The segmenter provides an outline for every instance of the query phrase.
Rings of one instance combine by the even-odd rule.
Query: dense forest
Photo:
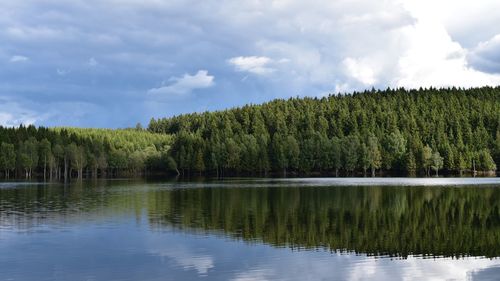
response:
[[[47,180],[68,180],[72,178],[84,178],[94,177],[143,175],[148,172],[163,171],[168,169],[163,165],[169,161],[166,160],[171,137],[163,134],[155,134],[139,129],[115,130],[101,129],[55,128],[51,129],[42,127],[38,128],[31,126],[21,126],[17,128],[8,128],[0,127],[0,169],[6,178],[27,178],[42,177]]]
[[[402,89],[373,90],[342,95],[333,95],[322,98],[301,98],[279,99],[260,105],[251,105],[222,111],[188,114],[167,118],[151,120],[148,131],[173,135],[174,139],[169,154],[179,174],[192,174],[224,176],[229,175],[258,175],[277,174],[312,175],[317,174],[343,176],[387,174],[398,175],[409,174],[429,175],[443,171],[449,174],[458,174],[480,171],[493,173],[500,164],[500,87],[484,87],[468,89],[457,88],[408,90]]]
[[[27,178],[40,177],[60,180],[74,178],[133,176],[170,173],[184,176],[197,175],[221,177],[235,175],[263,176],[270,175],[329,175],[333,176],[386,175],[431,175],[440,171],[450,174],[474,173],[479,172],[494,174],[500,162],[500,88],[484,87],[471,89],[436,89],[368,91],[322,98],[303,98],[279,99],[260,105],[252,105],[221,111],[189,114],[161,119],[152,119],[147,130],[140,128],[116,130],[107,129],[51,128],[24,126],[13,128],[0,127],[0,170],[6,178]]]

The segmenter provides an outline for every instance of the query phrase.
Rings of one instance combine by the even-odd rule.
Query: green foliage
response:
[[[52,129],[20,126],[19,128],[6,128],[0,127],[0,140],[1,144],[0,159],[0,168],[7,178],[13,170],[19,176],[31,177],[35,172],[46,177],[61,179],[65,176],[82,178],[84,173],[88,176],[104,176],[109,172],[113,175],[124,174],[141,174],[147,171],[157,171],[166,172],[165,166],[161,161],[161,155],[166,153],[170,146],[172,139],[169,135],[152,133],[139,128],[123,130],[71,128],[56,128]]]
[[[432,154],[431,161],[431,167],[436,173],[436,175],[438,175],[438,171],[443,167],[444,160],[443,162],[443,157],[440,156],[439,152],[435,152]]]
[[[415,156],[413,152],[414,151],[409,151],[406,158],[406,169],[410,174],[415,173],[415,172],[417,168]]]
[[[372,176],[376,175],[375,174],[375,170],[379,169],[381,167],[382,161],[381,154],[377,137],[372,134],[372,135],[369,136],[368,140],[367,151],[368,155],[367,156],[367,160],[372,171]]]
[[[492,171],[496,170],[497,167],[489,151],[485,149],[483,150],[481,150],[478,154],[478,169],[484,171]]]
[[[269,171],[303,173],[340,173],[351,175],[371,169],[373,175],[377,169],[395,173],[410,172],[430,173],[432,167],[450,172],[460,172],[471,169],[475,157],[481,156],[481,169],[496,169],[500,160],[500,88],[484,87],[471,89],[424,89],[416,90],[394,89],[331,96],[323,98],[293,98],[286,100],[280,99],[259,105],[251,105],[222,111],[188,114],[162,119],[152,119],[147,130],[152,132],[172,134],[179,145],[173,147],[170,154],[185,173],[203,166],[208,174],[265,173]],[[433,158],[434,152],[443,157],[443,164],[437,165]],[[494,166],[485,154],[484,150],[489,150]],[[199,154],[201,148],[205,165],[201,164]],[[298,164],[289,162],[298,158]],[[194,154],[197,161],[193,161]]]
[[[11,171],[15,169],[16,165],[16,153],[14,145],[12,144],[2,142],[0,146],[0,169],[4,170],[5,176],[7,178],[8,178]]]

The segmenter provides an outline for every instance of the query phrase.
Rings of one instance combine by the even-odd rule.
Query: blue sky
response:
[[[393,0],[375,1],[363,0],[309,1],[267,0],[214,1],[108,0],[2,0],[0,13],[0,125],[15,126],[21,123],[49,126],[121,127],[134,126],[137,121],[147,125],[149,118],[218,109],[294,96],[317,96],[369,88],[439,86],[465,86],[500,85],[500,0],[467,1]]]

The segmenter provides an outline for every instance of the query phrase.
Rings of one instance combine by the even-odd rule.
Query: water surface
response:
[[[68,185],[25,183],[0,183],[0,280],[403,280],[465,280],[498,280],[500,272],[500,182],[498,178],[478,179],[403,179],[349,179],[235,180],[200,182],[99,181]]]

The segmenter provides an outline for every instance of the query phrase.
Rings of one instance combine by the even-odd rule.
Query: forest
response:
[[[148,129],[152,132],[173,135],[174,139],[169,153],[180,175],[212,175],[216,176],[239,175],[262,176],[271,174],[292,175],[329,175],[333,176],[386,175],[436,175],[441,171],[448,174],[478,173],[493,174],[500,162],[500,87],[483,87],[470,89],[454,88],[408,90],[404,89],[370,90],[348,94],[332,95],[322,98],[301,98],[279,99],[260,105],[251,105],[220,111],[188,114],[151,120]]]
[[[455,175],[476,173],[494,175],[500,162],[500,86],[467,89],[456,88],[407,90],[399,89],[375,90],[317,98],[301,98],[279,99],[259,105],[250,105],[221,111],[187,114],[166,118],[152,119],[147,129],[141,127],[122,129],[50,128],[21,125],[15,128],[0,127],[0,170],[5,178],[43,178],[47,180],[66,180],[76,178],[164,175],[223,177],[228,176],[338,176],[437,175],[441,173]]]
[[[43,178],[47,180],[62,180],[67,181],[72,178],[82,179],[86,178],[128,176],[138,176],[166,170],[163,163],[167,163],[166,157],[171,140],[171,136],[151,133],[139,128],[119,130],[100,129],[64,128],[48,128],[22,125],[17,128],[8,128],[0,127],[0,168],[5,178]]]

